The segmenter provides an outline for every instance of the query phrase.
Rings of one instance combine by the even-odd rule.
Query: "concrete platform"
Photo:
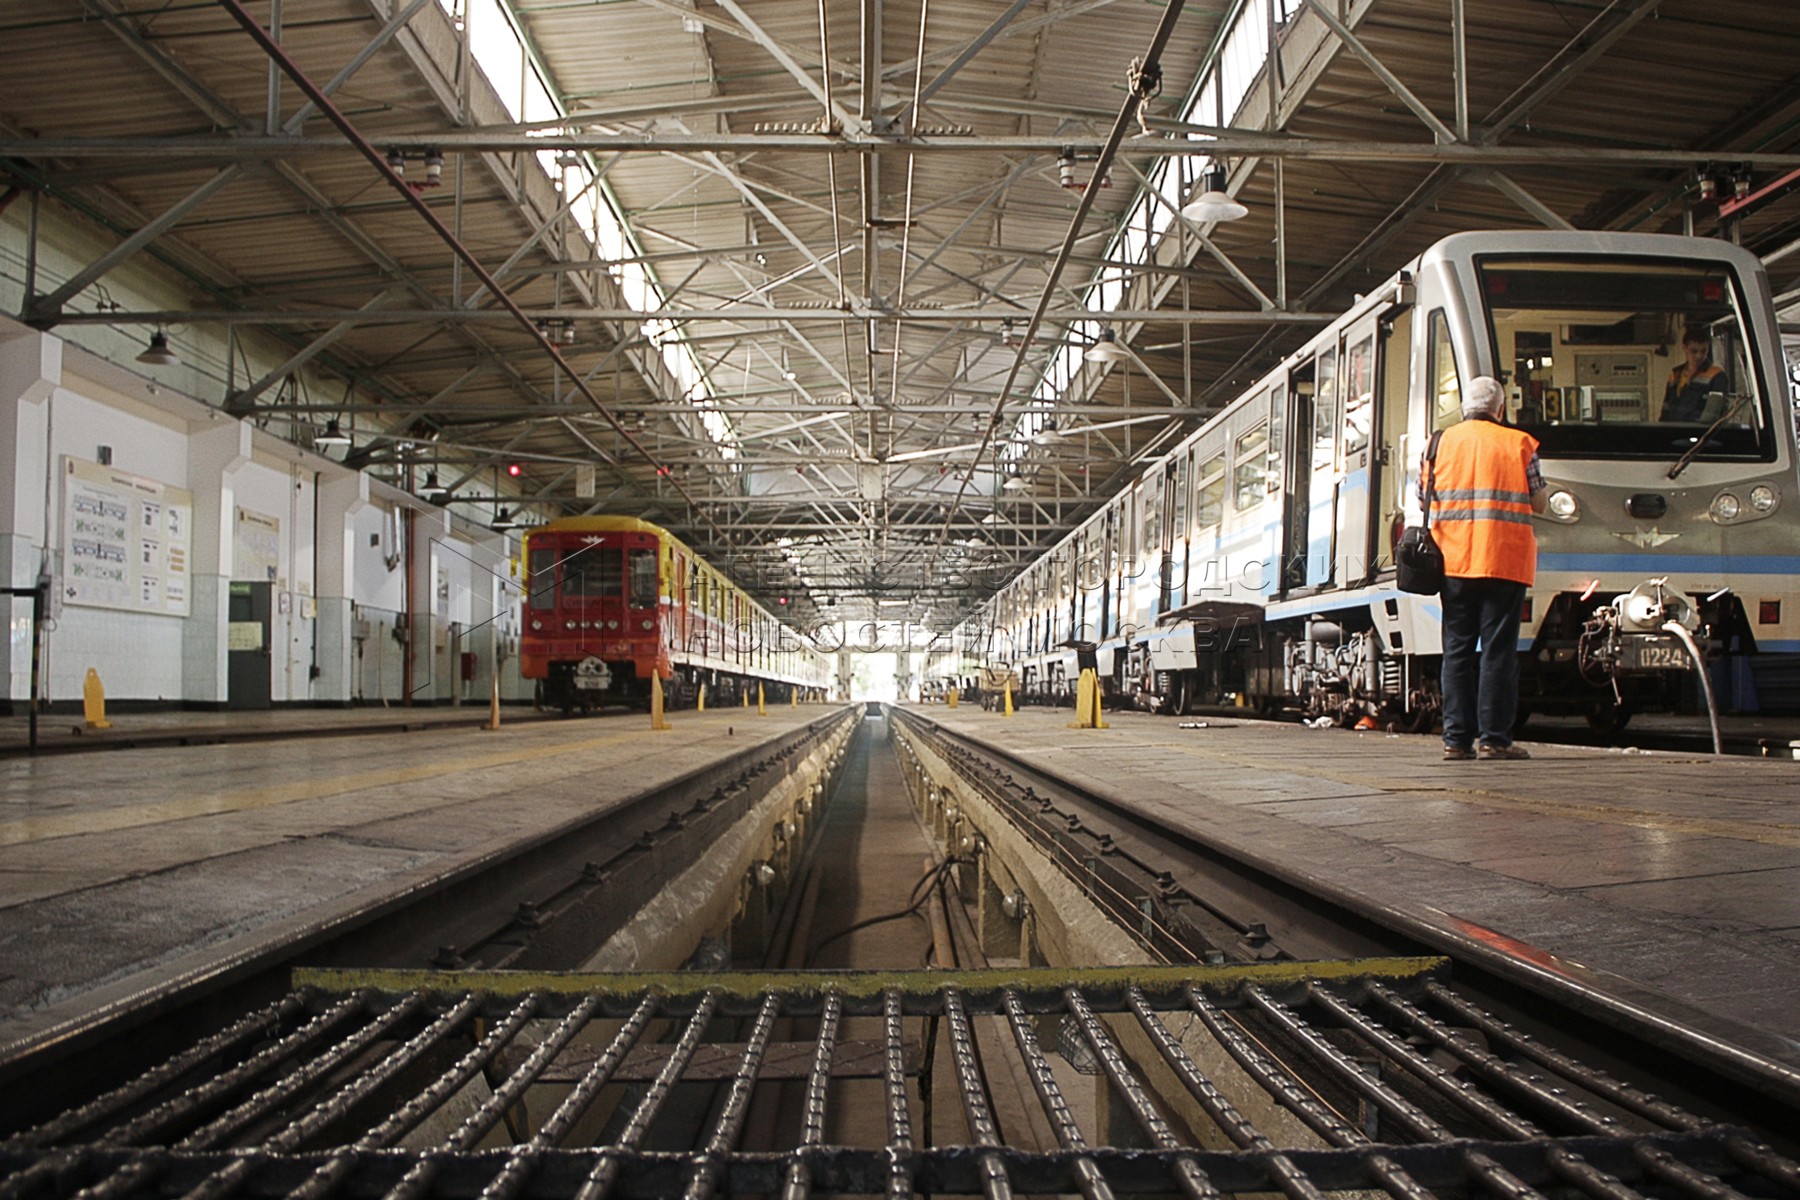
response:
[[[1109,713],[1110,730],[1070,730],[1068,710],[1028,709],[1009,719],[977,708],[928,706],[913,711],[1164,823],[1317,888],[1466,941],[1471,939],[1633,1005],[1800,1069],[1800,786],[1800,762],[1531,744],[1532,760],[1443,762],[1437,738],[1202,717],[1177,719]]]
[[[644,714],[507,724],[498,732],[473,732],[442,723],[412,733],[140,750],[118,755],[67,755],[0,761],[0,1058],[11,1047],[154,987],[247,956],[337,915],[350,913],[454,872],[459,866],[664,786],[684,774],[770,741],[843,706],[806,705],[674,714],[674,731],[653,733]]]
[[[87,728],[81,712],[57,711],[38,714],[38,754],[262,741],[301,737],[336,737],[367,733],[391,733],[450,728],[477,729],[489,720],[489,706],[485,703],[454,706],[370,706],[213,711],[108,709],[109,729]],[[0,757],[29,755],[29,716],[21,711],[0,718]],[[502,706],[502,724],[564,719],[560,713],[536,710],[526,703]]]

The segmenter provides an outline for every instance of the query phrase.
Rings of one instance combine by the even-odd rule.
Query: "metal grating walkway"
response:
[[[1554,1051],[1470,1006],[1447,987],[1439,959],[1226,967],[598,976],[302,971],[295,991],[104,1096],[0,1142],[0,1197],[244,1196],[551,1197],[866,1194],[1222,1195],[1260,1192],[1307,1200],[1332,1192],[1384,1192],[1398,1200],[1495,1194],[1513,1200],[1548,1194],[1602,1199],[1800,1197],[1800,1168],[1744,1131],[1719,1126]],[[851,1116],[876,1133],[865,1145],[833,1141]]]

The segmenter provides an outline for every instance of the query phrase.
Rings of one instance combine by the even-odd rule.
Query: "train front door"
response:
[[[1347,330],[1344,336],[1340,394],[1342,417],[1340,436],[1342,469],[1336,490],[1335,538],[1336,580],[1341,586],[1355,586],[1371,576],[1375,568],[1371,553],[1373,510],[1380,494],[1381,460],[1374,433],[1377,419],[1377,317],[1372,314]]]

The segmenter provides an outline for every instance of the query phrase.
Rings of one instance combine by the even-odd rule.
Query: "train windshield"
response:
[[[622,554],[618,547],[597,544],[574,550],[562,562],[562,593],[565,599],[598,598],[618,598],[623,594],[624,576]]]
[[[1697,458],[1721,460],[1772,459],[1775,447],[1767,397],[1759,379],[1739,283],[1725,263],[1657,259],[1488,256],[1477,263],[1495,357],[1508,392],[1508,419],[1538,438],[1543,457],[1677,458],[1707,438]]]

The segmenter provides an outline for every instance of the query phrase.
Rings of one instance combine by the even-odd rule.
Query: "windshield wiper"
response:
[[[1747,395],[1739,395],[1734,398],[1730,407],[1707,428],[1671,467],[1667,474],[1667,478],[1672,480],[1676,478],[1685,470],[1721,427],[1735,416],[1749,398]]]

